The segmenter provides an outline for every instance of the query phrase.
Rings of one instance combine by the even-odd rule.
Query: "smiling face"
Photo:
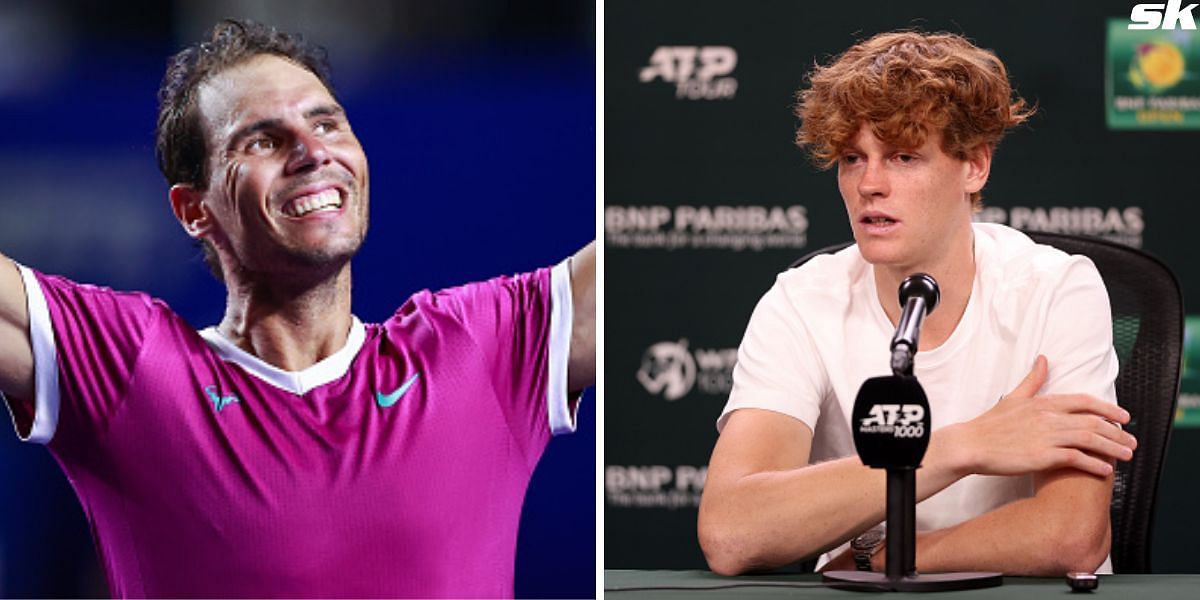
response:
[[[321,267],[342,268],[361,245],[368,225],[368,172],[365,154],[349,125],[345,112],[315,75],[287,59],[271,55],[261,55],[216,74],[199,87],[197,108],[210,152],[208,189],[178,192],[181,198],[191,198],[192,204],[175,210],[190,235],[209,238],[218,248],[227,273],[231,267],[258,273],[270,272],[308,274]]]
[[[950,254],[970,245],[972,206],[969,195],[983,188],[990,166],[990,150],[981,147],[969,160],[958,160],[942,150],[940,133],[926,134],[924,143],[916,148],[899,148],[881,140],[864,123],[838,158],[838,185],[845,204],[855,239],[864,258],[870,263],[907,274],[943,263]]]

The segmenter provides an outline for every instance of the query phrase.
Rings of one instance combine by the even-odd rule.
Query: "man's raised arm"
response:
[[[596,244],[594,240],[570,258],[573,318],[568,367],[568,391],[578,391],[594,384],[596,379],[596,299],[595,295],[596,269]]]
[[[19,271],[14,263],[4,255],[0,253],[0,389],[14,405],[13,409],[32,414],[34,362],[29,333],[29,322],[24,285]]]

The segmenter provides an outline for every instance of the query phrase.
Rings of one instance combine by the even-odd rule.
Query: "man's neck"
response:
[[[898,324],[902,311],[898,296],[899,286],[906,277],[915,273],[923,272],[933,277],[938,284],[940,298],[937,308],[924,319],[918,348],[924,352],[938,347],[950,337],[964,314],[970,299],[976,271],[973,230],[969,230],[963,238],[952,243],[953,248],[943,253],[933,262],[907,267],[874,266],[874,273],[877,295],[886,315],[894,326]]]
[[[300,371],[313,365],[344,347],[352,324],[351,305],[350,266],[348,264],[336,274],[320,282],[300,285],[265,281],[251,276],[227,277],[228,292],[226,313],[217,329],[223,336],[245,351],[278,368],[288,371]]]

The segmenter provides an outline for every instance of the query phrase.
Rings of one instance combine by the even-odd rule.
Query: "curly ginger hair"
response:
[[[932,131],[942,134],[942,151],[962,161],[983,144],[994,150],[1006,132],[1027,120],[1037,110],[1013,92],[1005,66],[996,55],[955,34],[899,31],[879,34],[848,49],[826,65],[816,65],[807,78],[809,87],[798,92],[795,114],[802,120],[794,141],[807,150],[815,164],[822,170],[832,168],[864,123],[882,141],[901,148],[919,148]],[[980,191],[970,195],[975,209],[982,207]]]

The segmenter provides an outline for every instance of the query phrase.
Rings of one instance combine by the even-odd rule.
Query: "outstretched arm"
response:
[[[570,262],[573,308],[573,318],[568,367],[568,391],[578,391],[595,383],[596,377],[596,299],[595,295],[596,269],[596,244],[594,240],[572,256]]]
[[[34,390],[33,377],[34,364],[29,332],[29,319],[23,282],[16,265],[0,253],[0,390],[13,402],[27,403],[26,408],[31,408]]]

